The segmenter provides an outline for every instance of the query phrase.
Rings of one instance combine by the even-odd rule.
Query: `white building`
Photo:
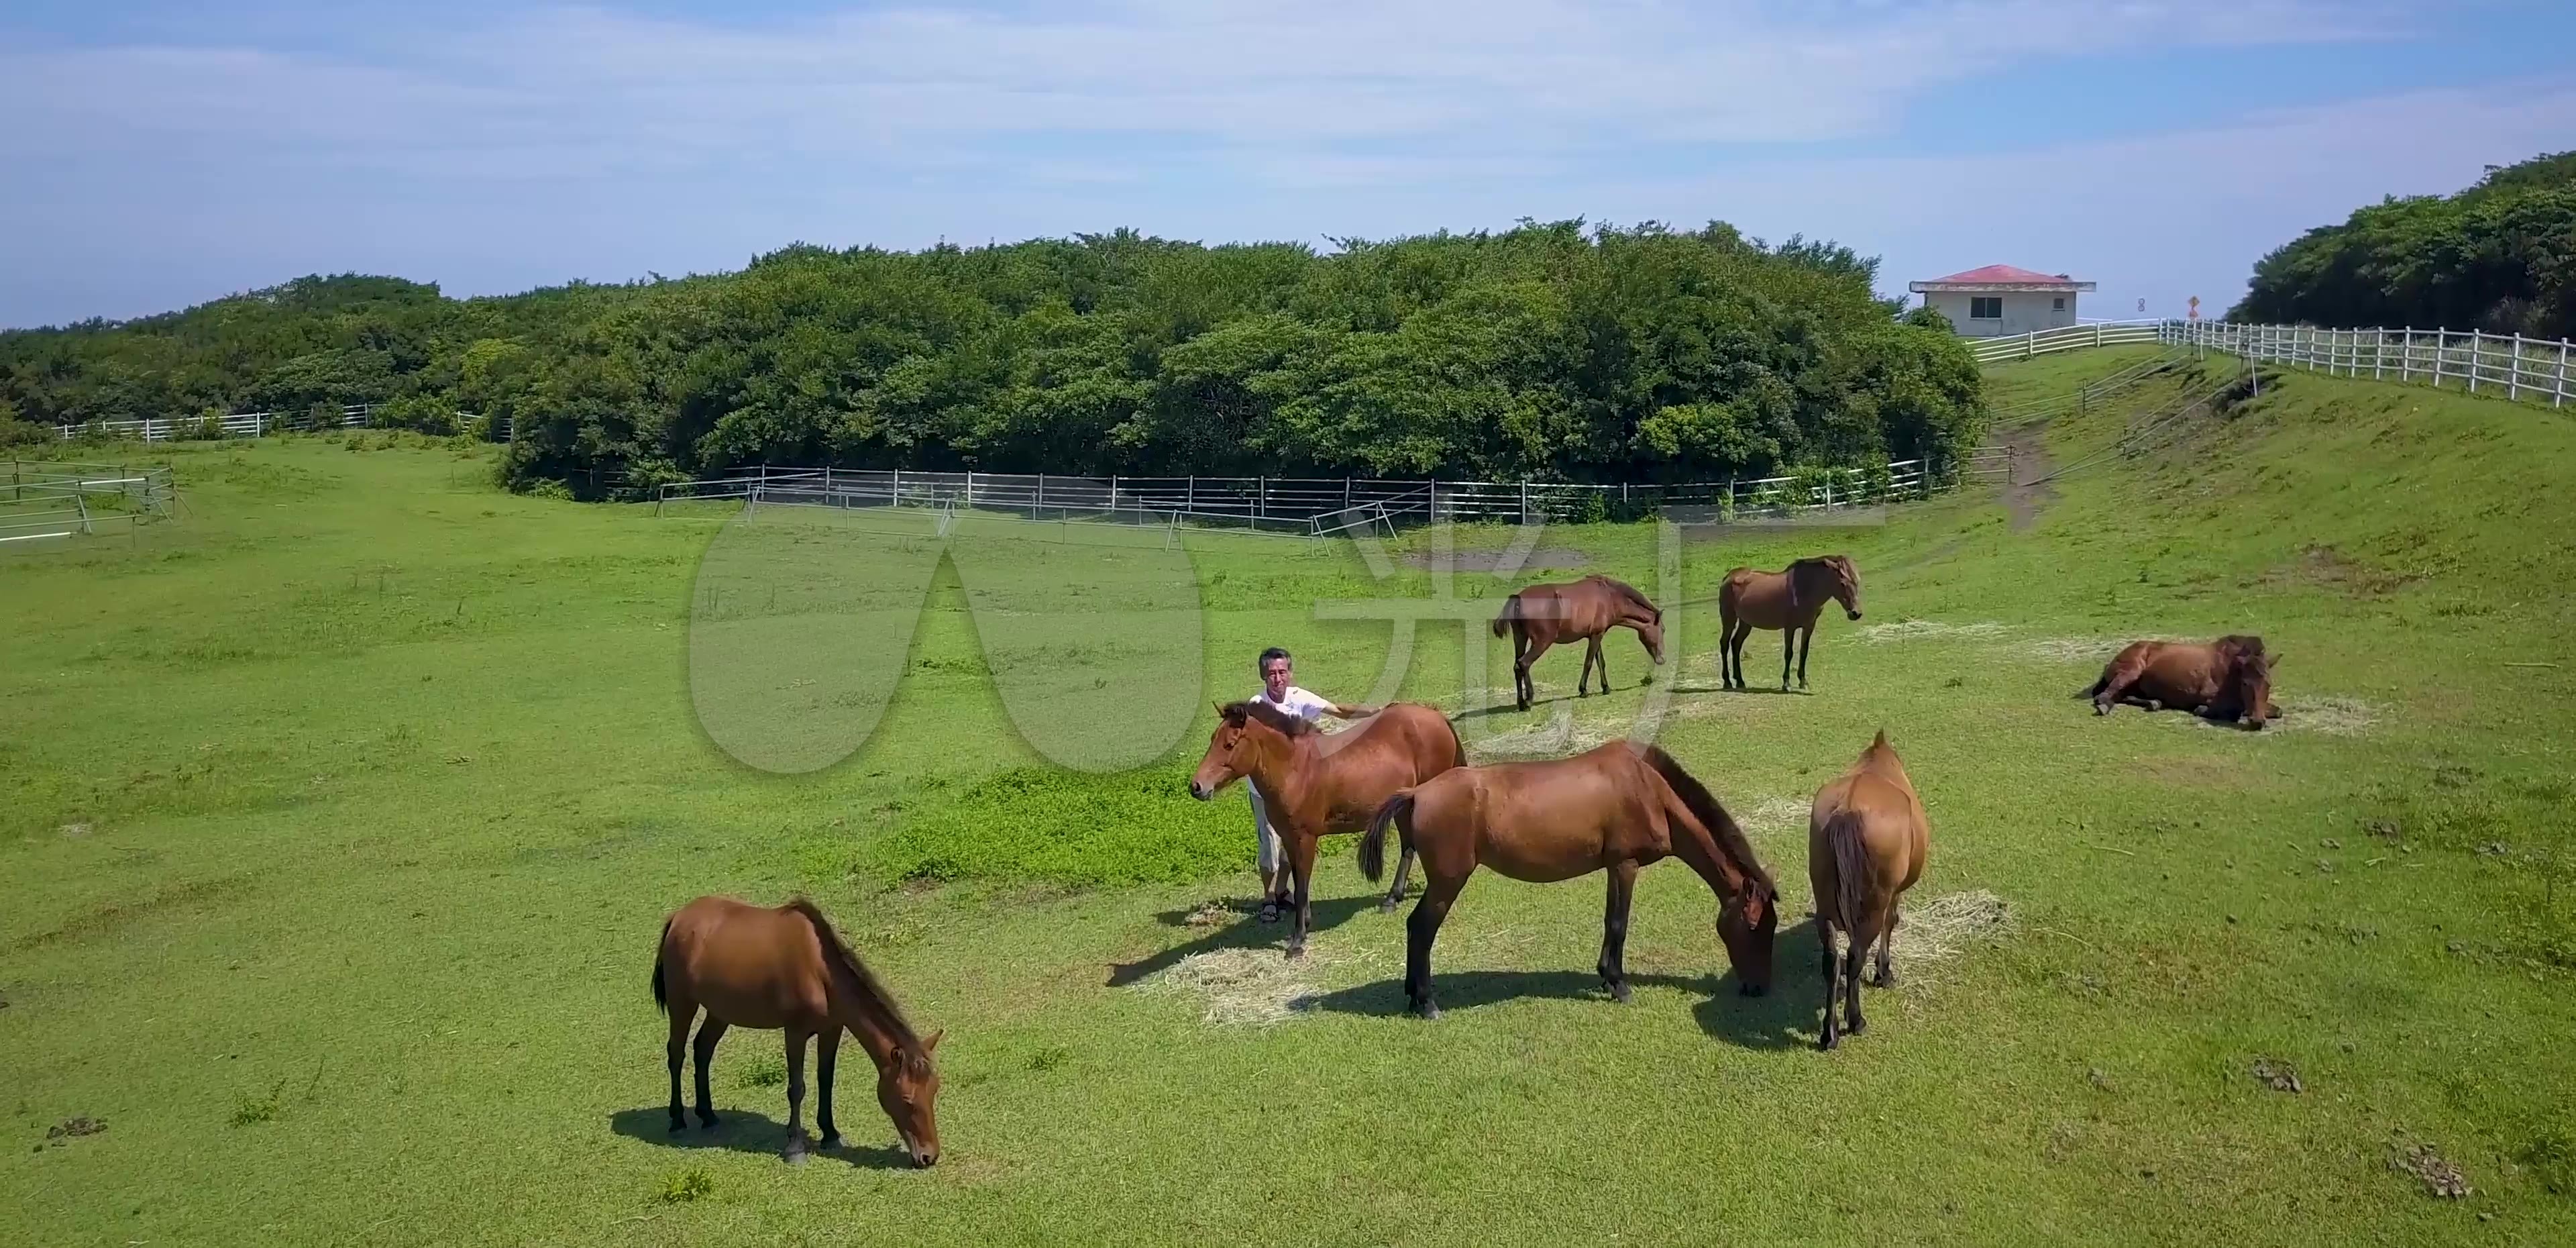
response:
[[[1989,265],[1929,281],[1910,282],[1908,291],[1924,295],[1926,305],[1943,311],[1961,336],[1984,337],[2016,335],[2077,324],[2077,292],[2095,290],[2095,282],[2073,280],[2064,274],[2046,274],[2007,265]]]

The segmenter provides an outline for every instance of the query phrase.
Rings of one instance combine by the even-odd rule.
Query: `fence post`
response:
[[[1529,483],[1525,481],[1521,485],[1520,491],[1521,497],[1521,523],[1525,526],[1530,523],[1530,512],[1531,504]]]
[[[2481,332],[2472,330],[2472,341],[2469,349],[2468,376],[2468,389],[2470,393],[2475,393],[2477,389]]]
[[[1185,501],[1184,512],[1195,513],[1195,475],[1188,476],[1185,491]]]
[[[2562,406],[2567,396],[2569,375],[2569,341],[2563,338],[2560,344],[2560,353],[2557,380],[2553,393],[2553,409]]]
[[[2401,353],[2400,357],[2401,381],[2411,381],[2412,330],[2411,324],[2401,330]]]
[[[1256,522],[1266,519],[1266,502],[1267,492],[1266,477],[1256,477],[1257,488],[1256,505]]]
[[[2513,338],[2508,361],[2508,376],[2509,398],[2519,400],[2519,375],[2521,366],[2523,338],[2518,331]]]

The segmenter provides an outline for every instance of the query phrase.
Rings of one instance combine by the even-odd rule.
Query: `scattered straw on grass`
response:
[[[1963,624],[1950,624],[1931,620],[1908,619],[1863,627],[1859,632],[1864,641],[1874,644],[1899,641],[1969,639],[1999,636],[2012,626],[1997,622],[1975,622]]]
[[[1970,945],[2009,934],[2017,924],[2009,903],[1989,890],[1973,889],[1931,897],[1920,903],[1902,906],[1892,956],[1902,977],[1924,979],[1923,972],[1954,959]]]
[[[1305,957],[1289,960],[1278,945],[1219,949],[1190,955],[1145,981],[1155,990],[1197,999],[1201,1006],[1201,1021],[1216,1026],[1270,1026],[1291,1019],[1315,995],[1366,969],[1360,951],[1326,946],[1310,938]]]
[[[1732,812],[1748,831],[1763,834],[1783,834],[1806,829],[1811,813],[1813,802],[1783,796],[1767,796]]]

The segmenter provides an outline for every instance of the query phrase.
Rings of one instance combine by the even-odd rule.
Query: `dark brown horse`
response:
[[[1720,589],[1722,686],[1730,688],[1749,688],[1743,667],[1743,646],[1755,628],[1784,632],[1782,689],[1789,689],[1791,660],[1794,652],[1798,688],[1806,688],[1806,656],[1817,619],[1828,601],[1840,601],[1851,621],[1861,619],[1859,576],[1848,557],[1838,554],[1798,559],[1780,572],[1763,572],[1740,566],[1730,571]]]
[[[652,974],[653,997],[669,1014],[670,1131],[685,1130],[681,1088],[683,1053],[691,1023],[702,1006],[708,1015],[695,1040],[697,1112],[702,1128],[719,1122],[710,1105],[709,1069],[716,1045],[730,1026],[784,1031],[789,1111],[785,1160],[803,1162],[808,1146],[801,1122],[805,1044],[818,1039],[820,1147],[828,1150],[841,1144],[833,1118],[832,1091],[839,1040],[845,1028],[856,1037],[878,1067],[877,1096],[915,1166],[931,1167],[941,1151],[933,1108],[940,1081],[930,1057],[945,1031],[919,1038],[879,980],[854,954],[810,901],[800,897],[771,909],[724,897],[696,898],[666,919]]]
[[[2266,653],[2260,636],[2227,635],[2205,644],[2147,640],[2130,643],[2106,665],[2099,679],[2076,696],[2092,698],[2097,715],[2107,715],[2115,703],[2126,702],[2153,711],[2171,707],[2189,708],[2195,714],[2224,723],[2241,719],[2256,731],[2281,714],[2271,699],[2271,674],[2282,656]]]
[[[1918,881],[1928,860],[1929,818],[1883,729],[1850,767],[1820,789],[1810,808],[1809,871],[1823,956],[1825,1002],[1819,1048],[1833,1050],[1843,1033],[1834,1014],[1838,988],[1844,996],[1848,1034],[1859,1035],[1866,1027],[1860,996],[1861,965],[1873,942],[1877,943],[1874,986],[1885,988],[1897,983],[1891,955],[1900,895]],[[1848,957],[1837,960],[1834,933],[1838,927],[1849,935]]]
[[[1599,574],[1588,575],[1577,582],[1530,585],[1507,598],[1491,629],[1496,638],[1509,632],[1514,640],[1514,672],[1517,709],[1527,711],[1535,694],[1529,671],[1541,655],[1558,642],[1586,641],[1587,649],[1578,681],[1578,697],[1586,696],[1588,678],[1599,664],[1602,693],[1611,691],[1600,639],[1613,627],[1624,626],[1635,630],[1654,664],[1663,663],[1660,610],[1639,591],[1625,583]]]
[[[1392,702],[1351,729],[1326,735],[1306,720],[1251,699],[1217,706],[1219,721],[1187,789],[1198,800],[1209,800],[1238,777],[1256,786],[1281,840],[1294,885],[1295,920],[1286,951],[1289,958],[1302,957],[1311,925],[1310,893],[1315,859],[1322,836],[1359,831],[1389,793],[1466,764],[1463,745],[1447,718],[1438,709],[1418,703]],[[1404,894],[1413,856],[1408,850],[1381,910],[1391,911]]]
[[[1616,1001],[1630,1000],[1623,959],[1630,903],[1638,870],[1668,856],[1678,856],[1700,874],[1720,900],[1716,925],[1744,995],[1760,995],[1770,986],[1777,891],[1739,826],[1702,784],[1659,747],[1620,740],[1568,758],[1461,767],[1391,795],[1373,817],[1357,848],[1362,872],[1373,883],[1382,873],[1386,828],[1396,826],[1405,853],[1420,855],[1426,878],[1421,900],[1409,916],[1406,990],[1411,1009],[1429,1019],[1440,1015],[1432,991],[1430,957],[1435,937],[1452,904],[1478,865],[1525,882],[1558,882],[1605,869],[1609,874],[1599,972]]]

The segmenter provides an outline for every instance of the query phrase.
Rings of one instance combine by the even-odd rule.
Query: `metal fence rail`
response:
[[[309,411],[284,413],[257,411],[210,417],[203,416],[94,421],[56,426],[60,438],[71,441],[85,435],[139,439],[152,442],[268,436],[283,429],[308,432],[326,426]],[[379,404],[344,404],[336,428],[371,428]],[[493,440],[508,441],[509,417],[498,417],[493,421]],[[480,419],[474,414],[456,410],[453,414],[463,425]]]

